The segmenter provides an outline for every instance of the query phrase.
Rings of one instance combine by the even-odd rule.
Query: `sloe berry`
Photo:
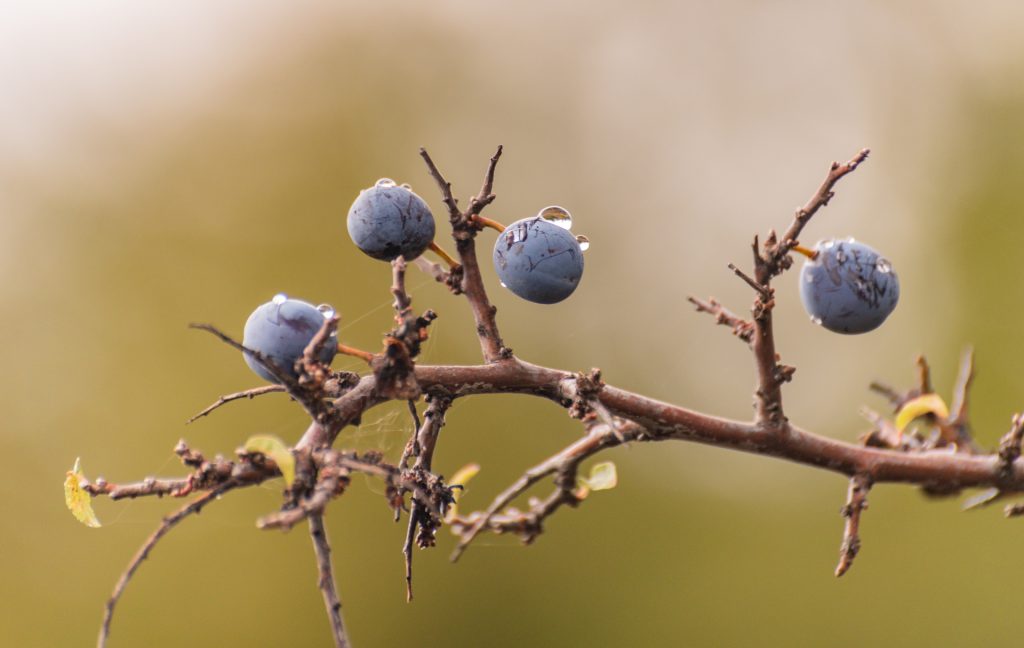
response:
[[[301,300],[288,298],[283,295],[276,295],[273,300],[257,307],[249,317],[244,327],[243,346],[259,352],[284,372],[294,378],[298,377],[295,367],[296,361],[300,359],[306,347],[321,327],[326,317],[333,315],[333,310],[326,306],[319,308]],[[269,382],[280,383],[278,379],[247,353],[243,353],[245,361],[252,371]],[[330,363],[337,352],[337,337],[333,336],[325,343],[319,359],[326,364]]]
[[[844,240],[833,239],[820,242],[815,246],[816,257],[805,262],[800,274],[800,293],[804,306],[814,322],[833,332],[848,334],[865,333],[878,327],[895,309],[899,296],[899,283],[890,263],[871,247],[850,239]]]
[[[359,249],[373,258],[391,261],[400,255],[409,261],[421,255],[434,239],[435,222],[428,205],[405,185],[396,185],[391,179],[380,179],[373,187],[362,190],[350,208],[347,218],[347,228],[350,236]]]
[[[519,297],[535,303],[550,304],[559,302],[570,296],[579,284],[584,268],[583,254],[579,242],[568,230],[539,216],[520,220],[507,227],[498,237],[493,252],[494,265],[502,284]]]

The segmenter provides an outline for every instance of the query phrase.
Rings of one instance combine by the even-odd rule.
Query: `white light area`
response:
[[[212,91],[242,65],[250,52],[273,48],[275,32],[284,31],[295,8],[293,4],[255,3],[238,0],[219,2],[126,2],[115,0],[53,0],[41,2],[7,2],[0,9],[0,81],[4,97],[0,105],[0,161],[25,163],[48,161],[77,125],[99,122],[114,128],[122,121],[134,124],[181,112]]]

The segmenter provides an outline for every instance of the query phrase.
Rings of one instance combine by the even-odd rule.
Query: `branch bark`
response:
[[[318,586],[321,591],[325,606],[332,630],[332,636],[336,648],[348,648],[350,645],[341,612],[342,605],[336,588],[331,558],[331,551],[321,513],[309,515],[309,527],[318,566]]]

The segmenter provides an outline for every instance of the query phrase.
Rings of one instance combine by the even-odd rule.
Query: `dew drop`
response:
[[[590,245],[590,241],[586,236],[582,235],[577,235],[576,240],[580,247],[581,251],[585,252],[589,249]]]
[[[336,311],[332,305],[324,303],[319,305],[316,309],[323,315],[325,319],[330,319],[336,315]]]
[[[507,289],[508,287],[503,281],[501,282],[499,282],[502,288],[503,288]]]
[[[285,303],[288,299],[288,295],[284,293],[278,293],[271,300],[273,304],[277,305],[281,305]]]
[[[822,319],[819,317],[815,316],[811,316],[811,322],[815,324],[821,326],[822,324]]]
[[[852,237],[847,237],[846,240],[847,243],[852,244],[856,243],[856,242],[855,238],[851,236]]]
[[[891,264],[888,260],[879,258],[876,264],[876,268],[877,272],[884,274],[889,274],[892,270]]]
[[[389,178],[381,178],[375,183],[375,187],[384,188],[388,188],[396,186],[395,181]]]
[[[412,191],[412,186],[408,183],[403,183],[399,186],[404,189]]]
[[[824,242],[822,246],[825,249],[829,249],[835,246],[836,243],[835,240],[830,239],[830,240]]]
[[[538,216],[555,224],[569,231],[572,226],[572,217],[568,210],[560,206],[554,205],[543,208],[538,212]]]

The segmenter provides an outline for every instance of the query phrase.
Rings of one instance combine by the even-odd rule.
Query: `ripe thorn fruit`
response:
[[[435,233],[435,224],[433,216],[427,204],[406,185],[396,185],[394,181],[383,177],[372,187],[362,190],[350,208],[347,218],[347,229],[352,240],[361,251],[376,259],[391,261],[400,255],[410,261],[421,255],[433,241]]]
[[[295,366],[309,343],[323,325],[325,318],[334,316],[334,310],[328,306],[316,307],[306,302],[279,294],[270,301],[256,308],[246,322],[243,335],[243,346],[258,352],[292,377],[298,378]],[[252,371],[265,380],[274,383],[280,382],[274,375],[247,353],[243,353],[245,361]],[[319,359],[326,364],[330,364],[337,352],[338,343],[336,335],[332,335],[324,344]]]
[[[853,240],[830,239],[818,243],[814,249],[814,256],[805,263],[800,274],[800,295],[805,308],[814,322],[833,332],[848,334],[866,333],[880,326],[896,307],[899,297],[899,281],[890,263],[871,247]]]

